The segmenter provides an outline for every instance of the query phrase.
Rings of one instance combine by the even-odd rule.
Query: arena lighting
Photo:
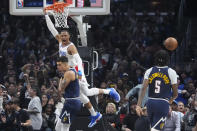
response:
[[[158,1],[152,1],[151,4],[152,6],[156,6],[160,4],[160,2]]]

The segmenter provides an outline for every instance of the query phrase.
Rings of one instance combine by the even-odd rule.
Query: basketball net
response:
[[[53,16],[55,20],[55,27],[69,28],[68,23],[67,25],[67,20],[69,13],[69,7],[68,7],[71,3],[72,5],[72,1],[67,0],[69,1],[67,3],[61,2],[57,2],[50,6],[46,7],[45,6],[45,11],[48,12],[50,12]]]

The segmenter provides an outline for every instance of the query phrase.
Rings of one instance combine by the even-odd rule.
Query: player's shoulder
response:
[[[176,74],[176,71],[173,69],[169,67],[168,72],[169,73]]]
[[[150,73],[152,71],[153,67],[152,67],[148,69],[144,72],[146,73]]]
[[[68,70],[70,71],[66,71],[64,75],[64,76],[75,75],[75,71],[73,70]]]

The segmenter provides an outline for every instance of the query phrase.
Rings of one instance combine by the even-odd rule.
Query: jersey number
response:
[[[160,89],[161,81],[160,80],[156,80],[155,83],[155,93],[160,93]]]

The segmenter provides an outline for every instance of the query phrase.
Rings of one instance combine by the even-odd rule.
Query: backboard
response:
[[[72,0],[72,4],[69,7],[69,15],[106,15],[110,13],[110,0]],[[9,8],[11,16],[12,15],[22,15],[20,16],[29,15],[43,15],[43,8],[46,3],[46,6],[53,4],[56,1],[54,0],[11,0],[9,1],[10,6]],[[65,0],[60,0],[63,1],[67,1]]]

